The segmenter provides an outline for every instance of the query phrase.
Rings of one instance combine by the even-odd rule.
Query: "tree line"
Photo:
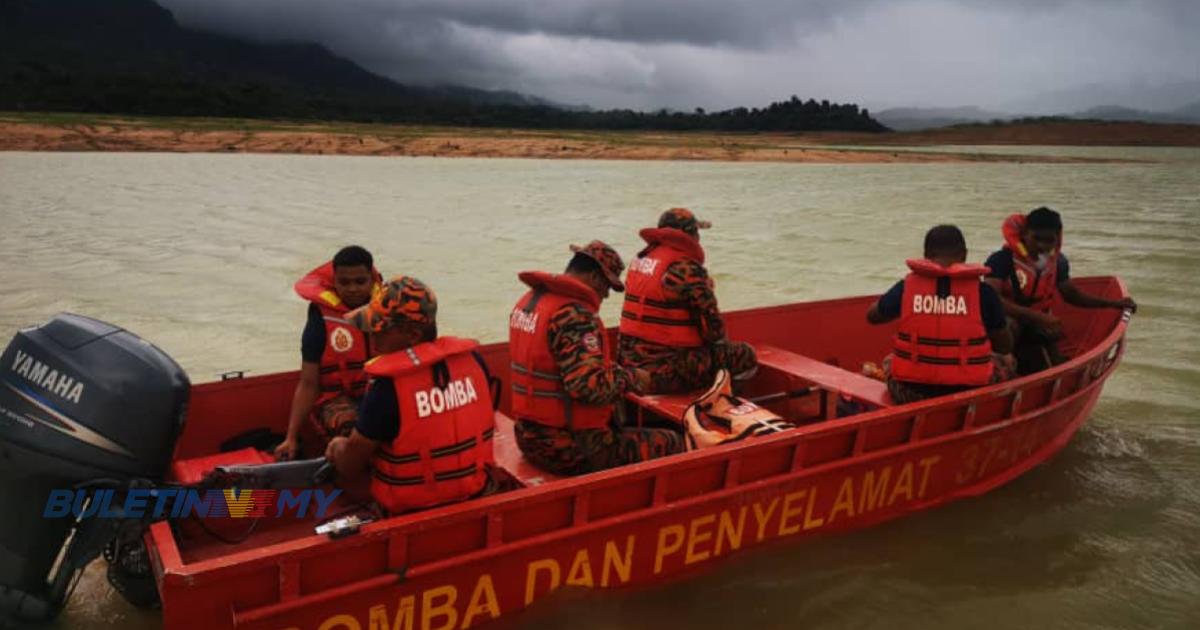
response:
[[[737,108],[709,113],[702,109],[688,111],[582,110],[556,107],[525,96],[460,87],[426,88],[399,84],[374,74],[316,44],[261,44],[181,27],[167,10],[149,0],[0,0],[0,110],[78,112],[135,115],[232,117],[547,129],[766,131],[884,131],[888,130],[857,105],[791,98],[760,108]]]

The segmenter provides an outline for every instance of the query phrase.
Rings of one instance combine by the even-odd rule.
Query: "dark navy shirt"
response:
[[[360,404],[359,413],[355,427],[360,434],[370,439],[387,443],[392,442],[399,433],[400,419],[399,407],[393,380],[387,377],[373,377]]]
[[[360,404],[359,413],[355,428],[363,436],[376,441],[387,443],[394,441],[399,433],[401,417],[393,379],[386,377],[374,377],[371,381],[364,397]],[[490,387],[491,375],[481,355],[477,352],[471,352],[483,370],[486,380]]]
[[[987,277],[1000,279],[1008,281],[1013,273],[1013,252],[1007,249],[1002,249],[991,254],[985,263],[990,269]],[[1056,280],[1059,285],[1069,279],[1069,263],[1065,255],[1060,252],[1057,258],[1057,272]]]
[[[1003,307],[998,295],[992,287],[980,282],[980,301],[981,319],[986,330],[993,331],[1004,327],[1006,322]],[[901,280],[879,299],[877,304],[879,312],[889,320],[897,318],[902,314],[902,300],[904,289],[904,280]]]
[[[301,346],[303,362],[312,363],[319,363],[324,353],[327,341],[326,327],[320,309],[310,302],[307,321],[302,334]]]

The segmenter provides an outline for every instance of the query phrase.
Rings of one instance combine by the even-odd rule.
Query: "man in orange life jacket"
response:
[[[747,343],[729,341],[717,303],[713,282],[704,265],[705,253],[700,244],[699,230],[712,226],[706,221],[700,221],[686,208],[673,208],[660,215],[657,228],[645,228],[640,234],[647,244],[631,266],[627,278],[629,285],[622,310],[620,325],[620,363],[648,370],[653,378],[649,393],[680,393],[710,387],[717,370],[725,368],[737,378],[752,374],[758,365],[753,348]]]
[[[1053,302],[1060,296],[1064,302],[1082,308],[1112,308],[1136,310],[1136,303],[1130,298],[1110,300],[1087,294],[1078,289],[1070,279],[1068,258],[1061,252],[1062,236],[1062,222],[1059,213],[1045,207],[1040,207],[1025,215],[1015,214],[1008,217],[1002,227],[1005,246],[988,258],[986,264],[991,269],[985,281],[998,290],[1014,336],[1014,350],[1019,375],[1031,374],[1065,361],[1056,344],[1062,335],[1062,322],[1052,311]]]
[[[365,366],[372,379],[354,428],[348,437],[336,437],[327,445],[326,456],[337,471],[339,483],[352,487],[372,470],[371,495],[388,513],[399,513],[462,500],[489,493],[496,488],[488,471],[493,462],[493,408],[487,373],[474,340],[437,335],[436,298],[432,290],[414,277],[396,276],[366,305],[348,314],[347,318],[368,334],[378,355]]]
[[[302,335],[300,379],[294,392],[285,440],[275,450],[276,458],[290,459],[296,456],[301,425],[314,411],[321,432],[327,437],[348,434],[355,421],[358,404],[365,390],[367,377],[362,368],[369,355],[368,340],[364,334],[345,320],[345,313],[366,303],[380,283],[380,277],[374,267],[372,255],[363,247],[352,245],[339,250],[332,260],[314,269],[296,283],[295,291],[309,303],[307,322]]]
[[[683,434],[665,429],[645,429],[621,426],[614,414],[627,391],[641,391],[650,380],[647,372],[614,364],[610,344],[597,311],[610,290],[624,290],[620,277],[624,265],[616,251],[599,240],[584,247],[570,246],[574,254],[564,273],[523,272],[518,276],[530,289],[511,310],[509,326],[512,369],[512,412],[516,419],[515,438],[526,459],[541,468],[560,475],[581,474],[684,451]]]
[[[988,268],[966,263],[967,249],[962,232],[954,225],[938,225],[927,232],[924,245],[924,259],[907,260],[911,272],[887,292],[867,312],[867,322],[878,325],[900,318],[892,353],[883,361],[893,402],[900,404],[956,392],[1004,380],[1011,375],[1011,357],[1004,356],[1011,350],[1012,338],[1006,326],[1003,308],[995,291],[980,280]]]

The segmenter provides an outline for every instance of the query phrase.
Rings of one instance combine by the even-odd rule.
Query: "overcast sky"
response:
[[[1055,111],[1080,100],[1126,101],[1116,104],[1164,109],[1200,99],[1200,0],[157,0],[172,11],[182,24],[265,41],[315,41],[377,73],[409,83],[454,83],[487,89],[509,89],[567,103],[636,109],[753,106],[797,94],[872,107],[977,105],[992,109]]]

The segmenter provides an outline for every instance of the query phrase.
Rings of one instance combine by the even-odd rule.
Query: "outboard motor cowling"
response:
[[[90,526],[71,517],[45,518],[44,513],[51,491],[100,482],[115,486],[162,479],[183,424],[190,384],[184,370],[160,349],[124,329],[79,315],[60,314],[44,325],[18,332],[0,357],[0,506],[0,611],[26,618],[53,615],[62,604],[69,583],[85,565],[98,555],[116,530],[113,524]],[[58,558],[69,536],[72,542]]]

